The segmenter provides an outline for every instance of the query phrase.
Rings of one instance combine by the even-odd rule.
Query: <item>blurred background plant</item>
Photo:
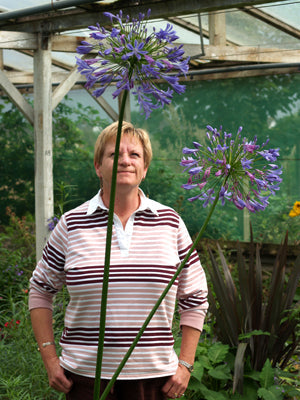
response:
[[[279,400],[288,399],[298,399],[299,395],[299,387],[300,379],[296,369],[290,367],[283,370],[273,367],[268,359],[260,371],[255,370],[251,365],[249,358],[245,360],[244,374],[243,393],[233,392],[233,379],[235,366],[236,348],[223,343],[215,339],[211,324],[206,324],[199,344],[197,350],[194,368],[188,388],[183,399],[194,400],[225,400],[229,399],[238,400],[256,400],[260,398],[266,400],[275,399]],[[179,352],[180,346],[180,338],[178,338],[175,347]]]
[[[22,218],[17,217],[7,206],[8,225],[3,226],[0,232],[0,396],[1,400],[60,400],[65,397],[49,387],[47,374],[44,368],[31,327],[30,316],[28,309],[28,296],[29,282],[35,263],[35,236],[34,219],[30,214]],[[61,328],[64,324],[64,314],[68,299],[68,294],[65,286],[62,291],[57,295],[54,302],[53,317],[55,340],[59,349],[58,343],[61,335]],[[56,211],[61,211],[69,198],[72,187],[61,182],[55,190],[62,192],[57,196]],[[55,216],[51,222],[55,224],[57,218]]]
[[[299,396],[299,362],[300,352],[299,348],[300,338],[300,294],[298,285],[300,277],[300,255],[293,261],[288,264],[287,260],[288,250],[288,233],[280,247],[271,270],[262,265],[260,256],[259,247],[254,245],[253,238],[250,244],[249,255],[246,260],[242,253],[241,248],[237,242],[237,263],[233,266],[229,265],[219,245],[217,243],[217,255],[209,248],[210,263],[206,265],[210,280],[209,295],[210,311],[213,315],[214,321],[212,333],[215,338],[234,350],[235,356],[232,391],[242,395],[245,389],[245,379],[248,375],[247,368],[262,373],[269,362],[270,367],[277,370],[276,377],[286,375],[278,369],[288,372],[294,371],[297,375],[291,374],[286,376],[293,380],[294,385],[286,391],[292,396]],[[267,395],[261,396],[264,391],[259,391],[256,396],[266,398],[272,398]]]
[[[48,382],[48,378],[42,362],[40,354],[37,349],[37,345],[33,335],[27,303],[28,299],[28,290],[19,285],[19,292],[14,286],[12,291],[1,297],[0,302],[0,396],[1,400],[61,400],[65,397],[49,387]],[[58,343],[63,322],[63,294],[60,294],[54,304],[54,318],[55,340]],[[23,287],[28,287],[28,282],[24,278]]]

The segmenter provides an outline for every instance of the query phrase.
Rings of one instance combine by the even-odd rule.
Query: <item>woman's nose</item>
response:
[[[123,155],[119,155],[119,164],[122,165],[129,165],[130,163],[130,159],[128,155],[126,154],[121,154]]]

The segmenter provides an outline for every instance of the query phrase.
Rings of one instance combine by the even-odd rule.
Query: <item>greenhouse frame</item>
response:
[[[192,0],[104,1],[82,0],[32,0],[25,3],[29,6],[24,9],[22,0],[0,0],[0,94],[9,98],[19,109],[35,129],[35,185],[36,251],[39,260],[46,239],[49,235],[47,221],[53,214],[52,112],[70,91],[84,91],[90,95],[92,91],[84,87],[85,81],[78,71],[75,62],[76,49],[89,33],[87,27],[98,23],[110,30],[109,22],[102,12],[118,13],[121,9],[124,15],[135,17],[151,8],[150,23],[157,28],[171,23],[180,37],[175,44],[183,44],[186,57],[190,57],[187,77],[180,77],[187,87],[186,97],[191,96],[190,108],[195,107],[184,118],[204,128],[207,123],[221,123],[223,119],[235,122],[228,129],[235,129],[239,120],[244,127],[263,129],[273,138],[278,138],[278,146],[284,147],[282,162],[289,174],[284,189],[291,205],[293,201],[300,200],[300,141],[299,137],[300,79],[300,1],[284,1]],[[263,82],[282,87],[286,92],[282,98],[280,93],[274,90],[278,106],[264,111],[258,119],[263,125],[255,124],[253,115],[263,108]],[[111,121],[118,120],[118,102],[112,103],[104,96],[92,99]],[[228,82],[234,82],[230,99],[225,105],[217,102],[225,101],[226,95],[220,95],[222,90],[228,90]],[[213,122],[205,118],[207,108],[211,108],[215,103],[217,116]],[[135,100],[131,98],[125,114],[127,120],[135,119],[131,115]],[[243,236],[246,241],[249,237],[247,229],[248,216],[243,214]],[[282,132],[281,123],[285,122],[289,116],[288,133]],[[145,127],[154,129],[155,122],[150,120]],[[243,92],[253,96],[243,101]],[[27,94],[33,96],[34,106],[28,100]],[[251,110],[251,103],[256,103],[256,108]],[[162,122],[160,130],[172,128],[166,128]],[[242,111],[240,118],[234,118]],[[246,115],[249,108],[248,121]]]

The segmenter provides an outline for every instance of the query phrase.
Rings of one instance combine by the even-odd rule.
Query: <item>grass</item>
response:
[[[0,396],[1,400],[54,400],[64,399],[64,395],[57,392],[49,387],[47,375],[31,328],[30,316],[27,305],[28,295],[27,290],[22,291],[17,289],[16,291],[11,291],[11,294],[5,298],[1,297],[0,336]]]

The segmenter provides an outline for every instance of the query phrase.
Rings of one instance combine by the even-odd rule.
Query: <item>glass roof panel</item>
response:
[[[237,44],[249,46],[277,47],[292,49],[300,49],[300,43],[299,39],[295,38],[256,18],[241,11],[235,10],[226,11],[226,22],[227,38]]]
[[[33,58],[27,55],[21,53],[14,50],[3,50],[3,58],[5,65],[6,65],[15,70],[17,70],[29,72],[33,72]]]
[[[290,1],[292,2],[280,1],[282,2],[270,3],[262,6],[256,7],[276,18],[277,18],[290,25],[296,28],[300,29],[300,2]]]

